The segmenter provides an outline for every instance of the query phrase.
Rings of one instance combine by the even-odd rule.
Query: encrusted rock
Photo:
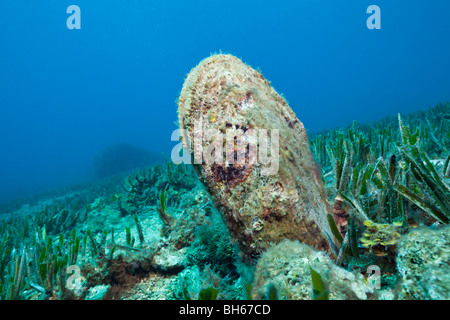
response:
[[[312,157],[304,127],[283,98],[271,86],[262,74],[248,66],[234,56],[219,54],[205,59],[188,74],[179,99],[179,121],[184,148],[192,153],[184,159],[191,159],[201,181],[207,188],[233,236],[237,241],[245,257],[250,260],[257,257],[273,243],[277,243],[284,239],[298,240],[319,249],[331,252],[329,240],[337,244],[328,224],[326,214],[333,212],[328,204],[320,176],[320,171]]]
[[[364,300],[376,297],[375,290],[367,285],[362,275],[356,271],[353,273],[336,266],[332,260],[322,251],[315,250],[304,244],[294,241],[285,240],[263,253],[256,266],[252,294],[255,299],[266,299],[270,286],[274,286],[278,295],[278,299],[295,300],[308,300],[313,299],[313,288],[310,268],[319,273],[325,286],[329,291],[329,300]]]
[[[186,255],[186,248],[181,248],[183,249],[177,250],[172,247],[162,247],[159,251],[153,258],[152,263],[152,267],[165,273],[177,273],[184,269],[187,260]]]
[[[108,291],[110,287],[109,283],[108,285],[98,285],[94,287],[89,288],[86,295],[85,300],[102,300]]]
[[[398,299],[417,300],[450,300],[450,226],[446,226],[436,230],[425,228],[414,230],[402,237],[398,247],[398,252],[396,260],[398,270],[402,278],[400,291]]]

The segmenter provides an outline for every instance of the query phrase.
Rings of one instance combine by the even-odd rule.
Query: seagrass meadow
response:
[[[172,161],[103,179],[99,182],[75,186],[2,205],[0,219],[0,300],[87,300],[110,299],[144,300],[175,299],[194,300],[301,299],[450,300],[450,103],[442,103],[434,107],[416,113],[396,115],[371,123],[359,124],[355,122],[345,127],[313,134],[308,137],[310,149],[318,165],[327,200],[332,210],[327,216],[329,236],[337,239],[330,255],[298,241],[285,240],[272,246],[251,261],[245,260],[221,216],[191,166],[173,164]]]

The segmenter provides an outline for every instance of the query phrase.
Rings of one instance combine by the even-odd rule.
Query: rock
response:
[[[120,297],[121,300],[174,300],[175,298],[174,293],[177,288],[178,282],[177,283],[178,275],[165,275],[157,273],[153,273],[148,277],[142,278],[140,282],[133,286],[129,288],[125,288]]]
[[[261,257],[256,266],[252,292],[254,299],[265,299],[270,285],[274,286],[278,295],[278,299],[297,300],[309,300],[313,299],[312,292],[312,281],[310,267],[320,274],[326,288],[328,287],[330,300],[353,300],[357,299],[365,300],[376,296],[374,289],[370,288],[365,282],[363,276],[358,272],[353,273],[337,266],[334,263],[326,253],[321,251],[315,250],[308,246],[297,241],[293,241],[285,240],[275,246],[268,249]]]
[[[326,215],[331,212],[320,176],[320,170],[314,161],[309,148],[306,131],[286,102],[262,75],[232,55],[218,54],[205,59],[189,73],[184,83],[179,100],[179,121],[184,149],[191,153],[191,157],[184,157],[185,161],[192,157],[195,170],[211,195],[215,205],[221,213],[233,237],[237,242],[246,260],[254,260],[271,245],[286,239],[297,240],[319,249],[331,252],[329,241],[337,243],[330,229]]]
[[[110,287],[110,285],[97,285],[97,286],[89,288],[86,295],[85,300],[102,300],[105,295],[109,289]]]
[[[195,266],[190,266],[178,274],[177,282],[178,282],[177,289],[178,287],[178,292],[173,293],[184,299],[188,298],[194,299],[198,298],[198,294],[201,289],[201,278],[200,271],[199,267],[194,265]]]
[[[450,300],[450,226],[446,226],[435,230],[428,228],[422,228],[414,230],[402,237],[398,245],[398,251],[396,259],[397,268],[402,279],[400,287],[398,299],[413,300]]]
[[[168,273],[170,274],[177,273],[183,270],[187,261],[186,254],[186,247],[179,250],[177,250],[169,245],[168,247],[164,247],[160,249],[158,253],[153,257],[152,263],[152,267],[164,273]]]

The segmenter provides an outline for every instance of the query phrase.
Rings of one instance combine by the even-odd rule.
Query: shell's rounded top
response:
[[[214,54],[210,56],[203,59],[196,67],[199,67],[206,64],[211,63],[231,62],[232,63],[243,63],[242,60],[233,55],[229,54]]]
[[[215,94],[214,89],[219,89],[227,84],[238,85],[252,77],[256,77],[260,79],[264,79],[261,74],[244,63],[238,58],[229,54],[216,54],[202,60],[196,67],[194,67],[186,77],[179,99],[184,101],[189,99],[191,95],[203,93],[201,94],[208,96],[208,93]],[[201,88],[202,92],[198,92]]]
[[[186,77],[180,94],[178,111],[179,123],[181,129],[186,129],[196,120],[203,115],[215,119],[219,118],[224,119],[224,117],[218,117],[218,114],[210,114],[212,110],[227,116],[235,115],[239,114],[244,117],[256,103],[256,99],[276,95],[275,91],[261,73],[242,62],[239,58],[229,54],[215,54],[204,59],[195,67],[194,67]],[[189,149],[187,141],[187,137],[183,137],[186,149]],[[280,96],[276,98],[283,100]]]
[[[223,64],[233,65],[234,64],[245,65],[242,61],[242,60],[230,54],[214,54],[204,59],[197,65],[197,66],[192,69],[190,74],[192,74],[192,70],[198,69],[210,64],[218,65]]]

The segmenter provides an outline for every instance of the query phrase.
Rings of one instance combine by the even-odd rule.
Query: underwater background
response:
[[[2,1],[0,12],[0,299],[243,299],[250,298],[309,299],[313,298],[350,299],[449,299],[448,223],[449,219],[450,81],[449,1],[255,1],[167,0],[155,1],[28,1]],[[287,101],[307,131],[312,154],[321,169],[321,178],[337,224],[330,223],[346,255],[338,264],[298,243],[281,242],[278,250],[268,250],[256,267],[244,263],[216,207],[191,167],[171,164],[170,153],[177,142],[171,141],[172,132],[178,128],[177,103],[186,75],[203,59],[215,53],[232,54],[259,71]],[[367,288],[366,269],[374,263],[382,268],[381,292]],[[368,29],[366,8],[374,4],[381,8],[381,29]],[[77,5],[81,10],[81,29],[67,29],[68,6]],[[80,285],[73,290],[64,285],[70,275],[66,267],[76,265],[81,269]],[[276,256],[285,251],[323,260],[321,265]],[[411,246],[418,246],[423,265],[411,267]],[[279,259],[291,261],[284,278],[276,273]],[[357,289],[342,289],[342,283],[352,278]],[[335,283],[323,276],[331,269]],[[368,220],[349,219],[353,213]],[[348,229],[350,241],[342,245]],[[319,290],[323,280],[327,289]],[[417,229],[425,234],[410,233]]]

